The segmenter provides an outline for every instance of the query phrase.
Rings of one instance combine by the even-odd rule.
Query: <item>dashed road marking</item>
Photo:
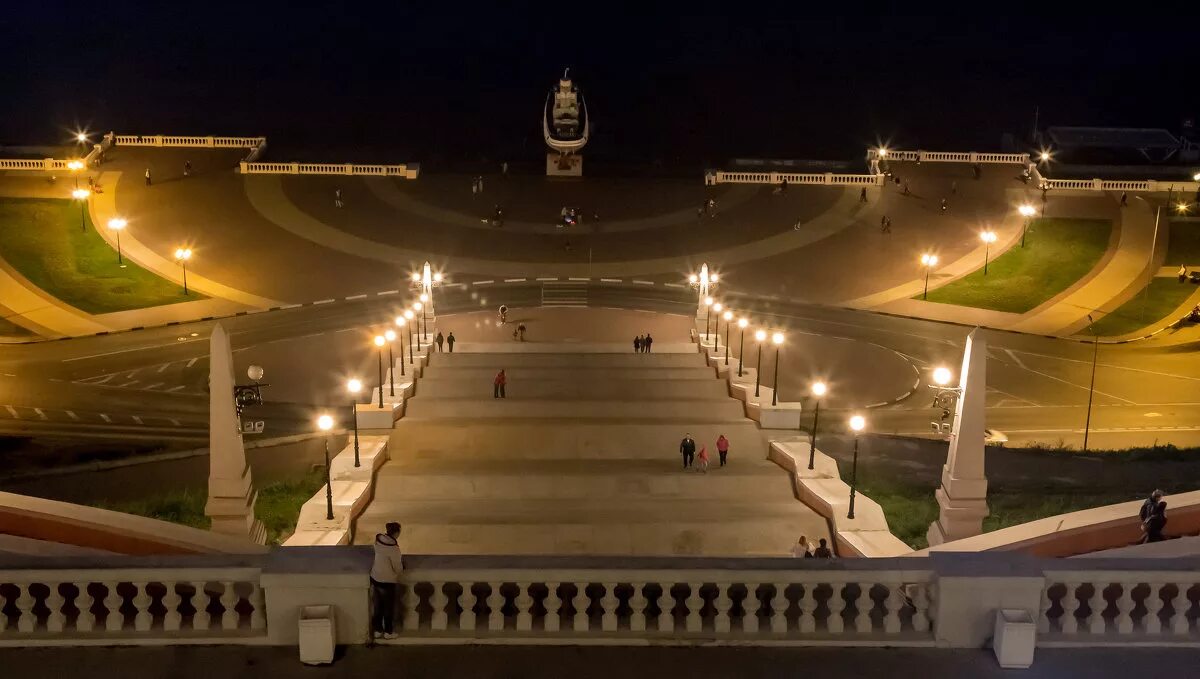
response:
[[[682,284],[674,283],[665,283],[664,286],[669,287],[678,288],[682,288],[686,287]]]
[[[135,376],[138,371],[136,370],[131,370],[133,371],[129,371],[125,376],[125,379],[131,379]]]
[[[144,423],[140,416],[135,415],[131,415],[132,418],[136,424],[143,425]]]
[[[323,300],[319,300],[312,303],[315,305],[321,305],[326,304],[333,303],[337,300],[333,299],[325,299]]]
[[[81,419],[79,417],[74,411],[70,410],[65,410],[64,412],[73,420],[77,421]]]
[[[652,281],[647,281],[643,280],[633,279],[632,282],[633,284],[644,285],[653,285],[656,284]]]
[[[140,382],[137,380],[132,380],[127,382],[117,385],[116,384],[117,388],[125,388]]]
[[[190,368],[199,360],[199,356],[194,358],[190,359],[187,363],[185,367]]]
[[[170,423],[174,426],[180,426],[181,424],[179,420],[174,418],[167,418]]]
[[[479,285],[492,284],[496,281],[492,280],[479,280],[471,282],[474,285]]]
[[[604,278],[600,278],[601,283],[602,282],[617,283],[621,283],[623,279]]]
[[[99,416],[103,421],[107,423],[111,423],[112,421],[110,417],[106,414],[104,413],[100,413]]]
[[[47,420],[49,419],[45,412],[40,408],[35,407],[34,410],[37,415],[43,420]]]
[[[179,385],[168,388],[164,391],[168,392],[173,392],[184,389],[186,385]]]
[[[399,294],[399,290],[388,290],[386,291],[381,291],[376,293],[376,296],[385,296]]]
[[[158,368],[157,372],[160,373],[164,372],[170,365],[170,363],[164,363]]]
[[[164,384],[163,382],[157,382],[143,387],[143,389],[148,390],[152,390]]]
[[[14,407],[10,405],[6,405],[4,406],[7,410],[13,419],[21,419],[18,413]]]
[[[592,280],[588,277],[569,277],[567,281],[578,282],[586,282]]]
[[[297,308],[303,306],[302,304],[296,303],[297,304],[292,304],[282,305],[278,308],[281,309],[288,309]]]
[[[353,300],[364,299],[368,296],[365,294],[354,295],[345,297],[345,300],[349,301]]]
[[[535,280],[539,282],[556,281],[559,279],[556,277],[539,277],[535,279]]]
[[[524,282],[528,279],[524,278],[507,278],[503,280],[506,283]]]

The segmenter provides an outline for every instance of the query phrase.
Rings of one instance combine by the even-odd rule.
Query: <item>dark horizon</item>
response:
[[[1178,128],[1196,113],[1198,100],[1187,74],[1195,71],[1193,48],[1170,33],[1197,16],[1192,6],[1123,18],[1058,10],[993,15],[909,14],[886,9],[849,16],[823,15],[815,8],[798,18],[745,10],[676,17],[657,7],[621,17],[558,18],[491,7],[447,16],[405,8],[357,14],[350,10],[273,7],[114,8],[101,14],[76,3],[49,3],[12,9],[2,38],[30,61],[12,70],[0,110],[0,144],[50,144],[65,141],[74,127],[128,133],[266,135],[275,159],[323,158],[330,161],[447,163],[468,160],[539,160],[542,150],[539,116],[545,93],[568,65],[586,95],[596,128],[587,154],[596,159],[687,165],[723,162],[733,157],[853,160],[879,140],[906,147],[963,150],[997,150],[1006,132],[1023,144],[1032,129],[1036,108],[1044,125],[1088,125]]]

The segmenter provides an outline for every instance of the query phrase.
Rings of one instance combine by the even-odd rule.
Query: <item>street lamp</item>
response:
[[[352,395],[351,405],[351,412],[354,434],[354,467],[360,467],[359,434],[357,420],[357,396],[362,388],[362,382],[358,379],[350,379],[347,383],[347,391]]]
[[[85,218],[86,202],[91,192],[87,189],[77,188],[72,191],[72,197],[76,200],[80,202],[80,216],[81,232],[86,232],[86,223]]]
[[[378,406],[381,410],[384,406],[383,399],[383,363],[382,358],[383,352],[382,348],[386,341],[384,336],[377,334],[374,338],[374,343],[378,349],[378,377],[379,393]]]
[[[401,358],[400,365],[402,377],[405,375],[405,369],[404,330],[407,323],[406,319],[402,316],[397,316],[394,321],[395,325],[399,328],[401,328],[401,332],[399,333],[401,342]],[[410,353],[411,351],[411,340],[410,342]]]
[[[729,355],[730,349],[729,344],[730,322],[733,317],[733,312],[726,310],[722,316],[726,323],[726,342],[724,363],[727,367],[729,363]]]
[[[67,167],[74,177],[74,183],[76,188],[79,188],[78,173],[85,167],[85,163],[80,160],[72,160],[67,163]]]
[[[183,293],[186,297],[188,293],[187,278],[187,263],[190,259],[192,255],[192,251],[188,248],[179,248],[174,252],[175,260],[182,266],[183,278]]]
[[[325,433],[324,446],[326,481],[326,488],[327,520],[334,520],[331,484],[331,470],[329,448],[329,439],[328,432],[332,429],[333,423],[333,419],[330,415],[324,414],[317,419],[318,428]]]
[[[120,268],[124,268],[120,239],[120,235],[127,225],[127,220],[117,217],[108,220],[108,228],[114,232],[116,237],[118,257],[118,261]]]
[[[423,318],[424,320],[423,304],[419,301],[414,303],[412,307],[415,315],[416,311],[421,313],[421,321],[418,321],[416,325],[417,333],[417,347],[419,351],[422,350]]]
[[[396,338],[396,334],[393,330],[389,329],[385,331],[384,336],[388,344],[388,358],[389,356],[388,368],[390,396],[395,397],[394,380],[394,368],[395,364],[393,356],[393,343]]]
[[[784,337],[783,333],[777,332],[772,335],[772,341],[776,346],[776,351],[773,382],[773,391],[772,406],[777,405],[778,401],[779,382],[778,379],[781,345],[784,341]]]
[[[84,144],[88,142],[89,140],[87,133],[84,131],[78,131],[76,134],[76,141],[79,143]]]
[[[1029,204],[1021,204],[1018,209],[1019,213],[1025,218],[1022,231],[1021,244],[1022,249],[1025,245],[1026,233],[1032,217],[1036,212],[1035,208]]]
[[[740,318],[737,324],[740,330],[740,343],[738,369],[738,377],[742,377],[743,368],[745,329],[748,325],[749,321],[745,318]]]
[[[942,387],[948,385],[952,378],[952,374],[950,370],[944,366],[940,366],[935,368],[932,375],[935,383]]]
[[[688,278],[690,286],[697,290],[698,296],[698,312],[700,307],[711,294],[712,289],[716,287],[717,277],[716,273],[710,274],[708,263],[703,263],[699,272],[695,274],[690,274]]]
[[[988,230],[980,233],[981,240],[985,243],[985,263],[983,273],[986,276],[988,272],[988,263],[990,251],[990,245],[996,241],[997,237],[994,231]]]
[[[852,468],[850,485],[849,504],[847,519],[854,519],[854,505],[856,490],[857,460],[858,456],[859,434],[865,427],[865,419],[860,415],[854,415],[849,420],[849,427],[854,433],[854,445],[852,461]]]
[[[938,262],[938,258],[937,254],[927,253],[921,255],[921,263],[926,269],[925,274],[923,296],[923,300],[927,299],[928,286],[929,278],[932,267],[936,266]]]
[[[810,453],[808,465],[808,470],[813,470],[815,462],[815,447],[817,432],[819,413],[820,400],[827,392],[827,387],[825,383],[818,381],[811,384],[811,390],[814,400],[814,416],[811,434],[810,435]]]
[[[412,339],[411,333],[410,332],[409,341],[409,361],[411,365],[415,362],[413,354]],[[411,323],[415,317],[411,310],[405,310],[402,315],[407,322]]]
[[[716,312],[717,316],[714,322],[714,351],[719,351],[720,333],[720,328],[719,328],[723,306],[720,302],[713,304],[712,308],[712,312]]]
[[[422,314],[422,324],[427,334],[427,318],[426,313],[429,306],[430,295],[423,293],[419,297],[419,302]]]
[[[755,389],[755,397],[759,397],[759,392],[761,380],[761,370],[762,344],[768,335],[765,330],[760,329],[755,332],[754,338],[757,344],[756,382]]]
[[[707,308],[705,315],[706,321],[705,342],[709,342],[709,324],[711,316],[711,310],[714,305],[714,301],[712,297],[704,297],[704,303]]]

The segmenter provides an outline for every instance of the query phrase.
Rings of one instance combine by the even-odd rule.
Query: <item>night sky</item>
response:
[[[548,12],[502,3],[471,4],[391,3],[377,7],[203,3],[61,3],[24,1],[5,3],[0,39],[9,56],[0,81],[0,144],[58,143],[77,125],[126,133],[267,135],[274,159],[421,161],[430,166],[485,159],[541,159],[540,112],[546,92],[567,65],[586,95],[596,130],[587,153],[598,158],[690,167],[740,157],[857,159],[877,138],[924,149],[998,149],[1005,131],[1027,137],[1037,105],[1043,124],[1178,127],[1200,111],[1200,42],[1195,39],[1197,4],[1144,4],[1145,15],[1118,16],[1094,2],[1074,10],[1038,8],[1026,3],[962,3],[952,12],[898,4],[875,10],[858,3],[827,3],[826,9],[755,3],[729,3],[718,13],[691,2],[677,14],[650,2],[620,10]],[[548,7],[585,9],[589,3],[557,3]]]

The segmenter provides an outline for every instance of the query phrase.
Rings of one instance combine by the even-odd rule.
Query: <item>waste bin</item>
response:
[[[336,632],[333,606],[328,605],[302,606],[299,621],[299,652],[301,662],[308,665],[327,664],[333,663],[336,640]]]
[[[996,613],[993,642],[993,649],[999,665],[1003,668],[1027,668],[1032,664],[1036,642],[1036,626],[1030,613],[1022,609],[998,609]]]

